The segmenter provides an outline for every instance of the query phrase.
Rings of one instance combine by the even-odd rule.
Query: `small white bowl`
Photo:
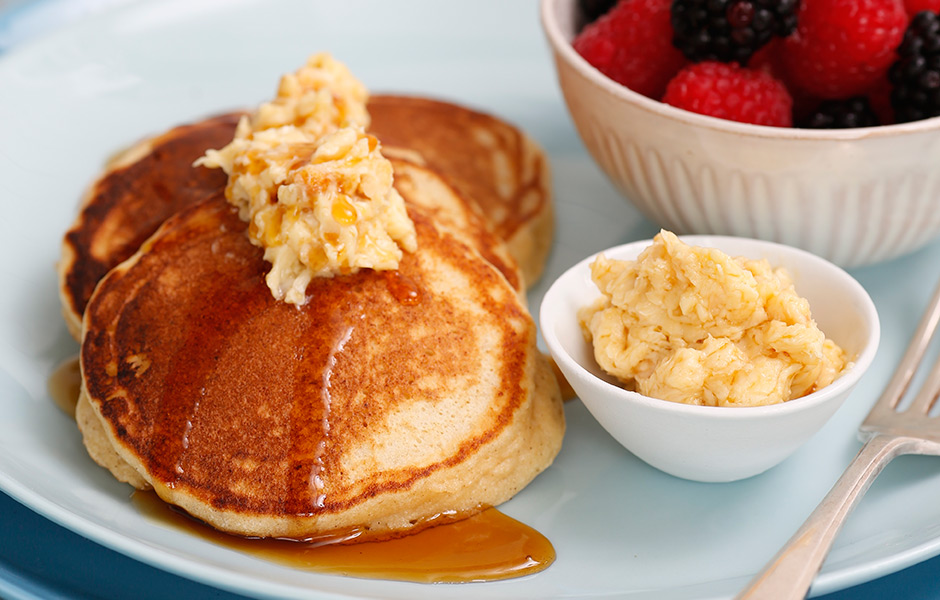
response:
[[[835,130],[816,130],[769,127],[738,123],[688,112],[637,94],[603,75],[571,48],[577,25],[577,0],[541,0],[541,21],[554,56],[559,84],[574,124],[588,151],[622,194],[651,220],[675,233],[732,235],[764,239],[803,248],[847,268],[884,261],[913,251],[940,237],[940,168],[940,117],[889,126]]]
[[[775,405],[755,407],[715,407],[688,405],[649,397],[620,388],[596,363],[591,345],[585,340],[577,315],[578,310],[601,296],[589,273],[595,255],[583,260],[560,276],[543,296],[540,312],[540,328],[551,354],[575,392],[597,421],[623,446],[648,464],[680,478],[706,482],[727,482],[754,476],[780,463],[821,428],[837,410],[871,364],[880,340],[880,326],[875,306],[864,288],[841,268],[806,251],[766,241],[725,236],[679,236],[685,243],[695,246],[714,247],[733,257],[766,258],[774,267],[785,267],[793,278],[797,293],[809,301],[814,320],[825,334],[845,350],[853,364],[832,384],[801,398]],[[643,240],[602,251],[608,258],[634,260],[653,240]]]

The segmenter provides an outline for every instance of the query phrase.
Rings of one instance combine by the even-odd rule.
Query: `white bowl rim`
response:
[[[793,127],[775,127],[742,123],[695,113],[674,107],[649,98],[614,81],[595,68],[574,50],[570,40],[565,37],[556,18],[556,8],[563,2],[569,2],[573,0],[541,0],[541,19],[544,31],[555,51],[562,59],[592,82],[614,96],[651,113],[690,125],[728,133],[735,133],[770,139],[789,140],[844,141],[900,136],[911,133],[931,131],[940,129],[940,116],[911,122],[869,127],[842,129],[809,129]]]
[[[863,286],[843,269],[823,258],[805,250],[779,243],[735,236],[705,235],[680,235],[679,239],[691,245],[720,247],[723,242],[745,243],[752,244],[756,248],[775,249],[798,256],[798,260],[816,264],[844,282],[861,301],[862,315],[870,328],[870,334],[864,347],[849,369],[828,386],[805,396],[773,405],[725,407],[691,405],[654,398],[630,391],[599,378],[574,359],[560,342],[553,327],[547,326],[548,312],[554,310],[554,298],[560,295],[561,283],[577,272],[583,272],[600,253],[612,255],[650,246],[652,239],[635,241],[602,250],[583,259],[568,269],[554,281],[544,295],[539,313],[540,329],[554,359],[598,386],[608,389],[615,401],[636,403],[655,410],[670,411],[705,420],[753,420],[771,418],[803,411],[827,402],[854,387],[874,360],[880,341],[880,321],[873,301]]]

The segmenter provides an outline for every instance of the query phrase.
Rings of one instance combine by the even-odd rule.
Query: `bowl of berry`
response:
[[[678,233],[728,235],[764,239],[805,249],[847,268],[885,261],[914,251],[940,237],[940,213],[934,206],[940,195],[940,7],[939,0],[542,0],[541,21],[554,56],[559,84],[573,122],[586,148],[621,193],[653,222]]]

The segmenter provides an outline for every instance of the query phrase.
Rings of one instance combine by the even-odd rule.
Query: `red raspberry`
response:
[[[909,17],[912,17],[922,10],[929,10],[936,13],[940,11],[940,0],[904,0],[906,11]]]
[[[574,49],[591,64],[608,77],[634,91],[654,99],[659,99],[668,81],[685,63],[685,59],[679,50],[672,45],[673,31],[670,19],[671,0],[621,0],[609,12],[583,29],[573,42]]]
[[[669,83],[663,98],[664,103],[697,113],[740,122],[781,127],[792,126],[792,100],[784,84],[763,70],[738,67],[735,63],[725,63],[707,61],[688,66],[680,71]]]
[[[779,56],[780,55],[783,38],[775,37],[765,45],[754,52],[747,64],[748,68],[762,70],[782,80],[784,76],[783,70]]]
[[[878,117],[881,125],[889,125],[895,122],[894,115],[894,111],[891,104],[891,95],[892,87],[887,78],[879,81],[869,90],[867,95],[871,106],[874,112]]]
[[[895,50],[902,40],[908,20],[902,0],[804,0],[797,14],[797,30],[785,39],[781,58],[787,72],[789,82],[820,98],[843,98],[862,94],[878,80],[885,77],[888,68],[896,58]]]

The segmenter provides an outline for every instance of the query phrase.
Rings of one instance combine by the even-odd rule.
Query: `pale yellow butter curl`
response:
[[[715,249],[688,246],[668,231],[662,231],[635,261],[619,261],[600,256],[591,264],[592,278],[603,295],[594,305],[583,308],[578,315],[599,365],[627,387],[649,396],[697,405],[742,406],[774,404],[802,396],[832,383],[846,367],[845,353],[821,332],[812,318],[808,302],[798,295],[786,270],[772,268],[767,261],[731,257]]]

